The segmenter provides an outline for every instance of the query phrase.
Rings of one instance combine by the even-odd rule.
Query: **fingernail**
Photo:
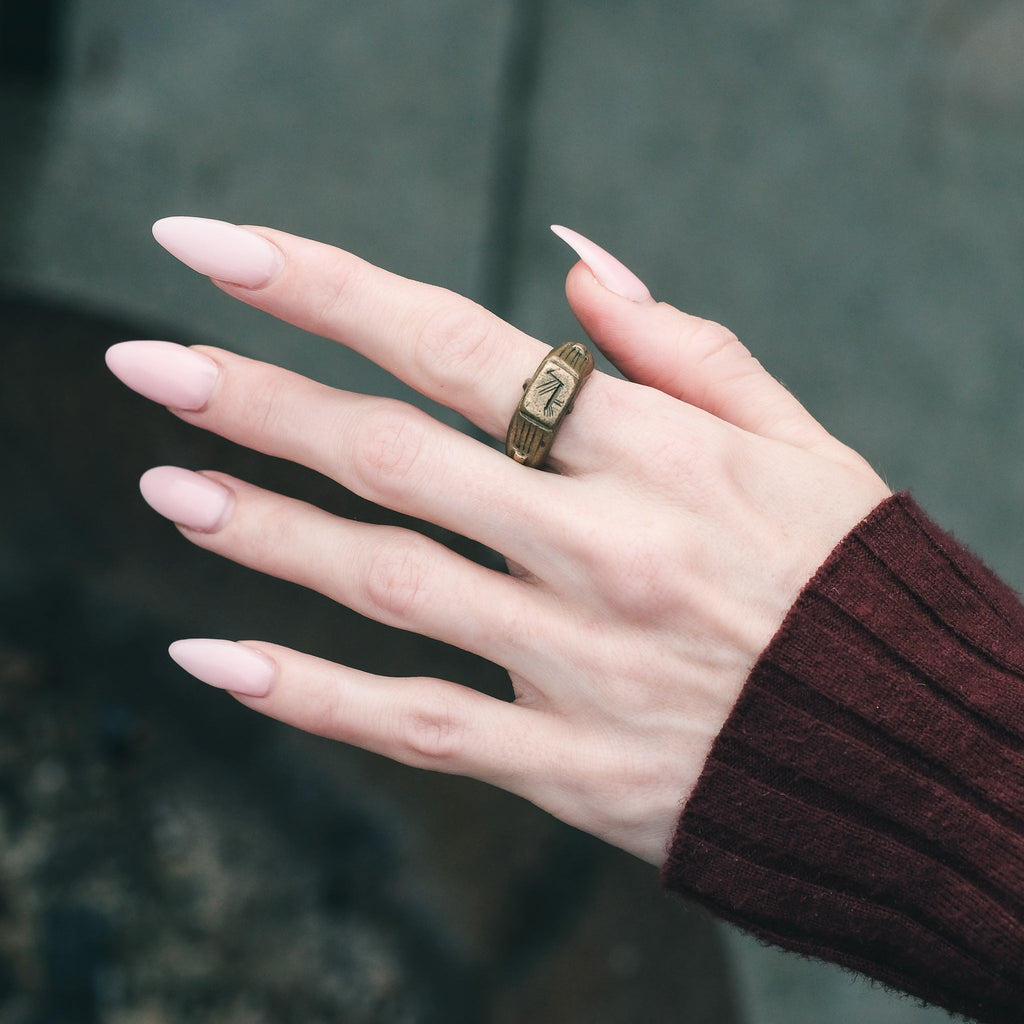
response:
[[[171,643],[168,652],[172,659],[187,672],[209,685],[247,696],[262,697],[269,695],[276,675],[276,665],[269,657],[254,649],[233,641],[214,639],[186,639]]]
[[[217,220],[189,217],[171,217],[157,221],[152,228],[154,237],[167,251],[195,271],[216,280],[249,288],[260,288],[270,283],[283,266],[284,259],[280,250],[260,235],[232,224]]]
[[[184,346],[161,341],[140,340],[120,343],[113,346],[106,353],[106,365],[125,385],[147,398],[173,408],[191,411],[197,411],[205,407],[213,391],[219,372],[218,365],[211,359]]]
[[[652,299],[651,293],[639,278],[608,252],[593,242],[572,229],[557,225],[552,225],[551,230],[575,251],[579,257],[588,267],[599,283],[616,294],[635,302],[646,302]]]
[[[144,499],[155,511],[179,525],[204,533],[216,532],[228,523],[235,499],[226,487],[207,477],[178,467],[164,466],[148,470],[140,479],[140,490]]]

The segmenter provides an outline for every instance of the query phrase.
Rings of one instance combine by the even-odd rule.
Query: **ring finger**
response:
[[[256,570],[297,583],[384,624],[416,632],[468,650],[519,674],[532,668],[520,639],[542,627],[530,584],[476,564],[415,531],[345,520],[305,503],[273,493],[220,473],[199,474],[166,465],[146,472],[141,481],[142,494],[154,510],[175,522],[193,543]]]

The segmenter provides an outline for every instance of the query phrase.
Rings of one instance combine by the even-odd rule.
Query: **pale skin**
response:
[[[547,470],[534,470],[400,402],[339,391],[282,369],[215,348],[197,350],[213,363],[208,390],[174,411],[186,421],[252,448],[309,466],[372,501],[465,535],[503,554],[508,574],[478,565],[411,531],[350,521],[214,471],[203,476],[228,490],[223,513],[199,528],[179,523],[185,538],[209,551],[320,592],[372,618],[465,648],[508,669],[516,700],[506,703],[444,679],[378,677],[265,642],[245,641],[269,668],[261,696],[234,691],[244,705],[289,724],[423,768],[472,776],[516,793],[574,825],[659,866],[709,750],[753,666],[802,588],[843,536],[890,492],[862,458],[830,436],[725,328],[652,300],[641,287],[615,291],[600,256],[575,266],[567,276],[567,297],[586,334],[627,379],[594,372],[557,437]],[[228,294],[291,323],[349,346],[501,441],[527,379],[556,340],[530,338],[468,300],[439,288],[399,278],[341,250],[262,227],[243,232],[274,247],[263,270],[216,281]],[[168,399],[124,372],[121,379],[159,401]]]

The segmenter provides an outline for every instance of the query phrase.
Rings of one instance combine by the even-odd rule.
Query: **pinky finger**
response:
[[[452,682],[427,677],[393,678],[374,675],[265,642],[189,639],[173,642],[168,653],[184,669],[205,683],[228,690],[243,704],[266,715],[306,731],[365,749],[415,767],[470,777],[522,793],[523,767],[541,760],[537,746],[545,732],[534,719],[541,713],[493,698]]]

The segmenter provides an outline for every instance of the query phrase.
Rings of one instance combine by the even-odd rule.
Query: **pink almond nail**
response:
[[[652,297],[650,292],[641,280],[612,255],[592,241],[572,229],[557,225],[552,225],[551,230],[577,253],[579,257],[588,267],[599,283],[617,295],[638,303],[650,301]]]
[[[272,688],[276,673],[276,665],[271,659],[253,648],[228,640],[195,638],[176,641],[169,646],[170,657],[183,669],[204,683],[239,694],[255,697],[266,697]]]
[[[226,525],[234,504],[233,495],[226,487],[206,476],[177,467],[163,466],[147,471],[140,480],[140,490],[144,499],[155,511],[179,525],[203,533],[214,533]]]
[[[147,398],[169,407],[189,411],[198,411],[205,407],[215,387],[220,368],[213,360],[186,347],[162,341],[139,340],[120,343],[113,346],[106,353],[106,365],[126,386]]]
[[[219,281],[253,289],[263,287],[271,282],[283,266],[284,259],[280,250],[260,235],[239,226],[218,220],[180,216],[161,219],[153,225],[152,231],[156,241],[175,257],[195,271]]]

